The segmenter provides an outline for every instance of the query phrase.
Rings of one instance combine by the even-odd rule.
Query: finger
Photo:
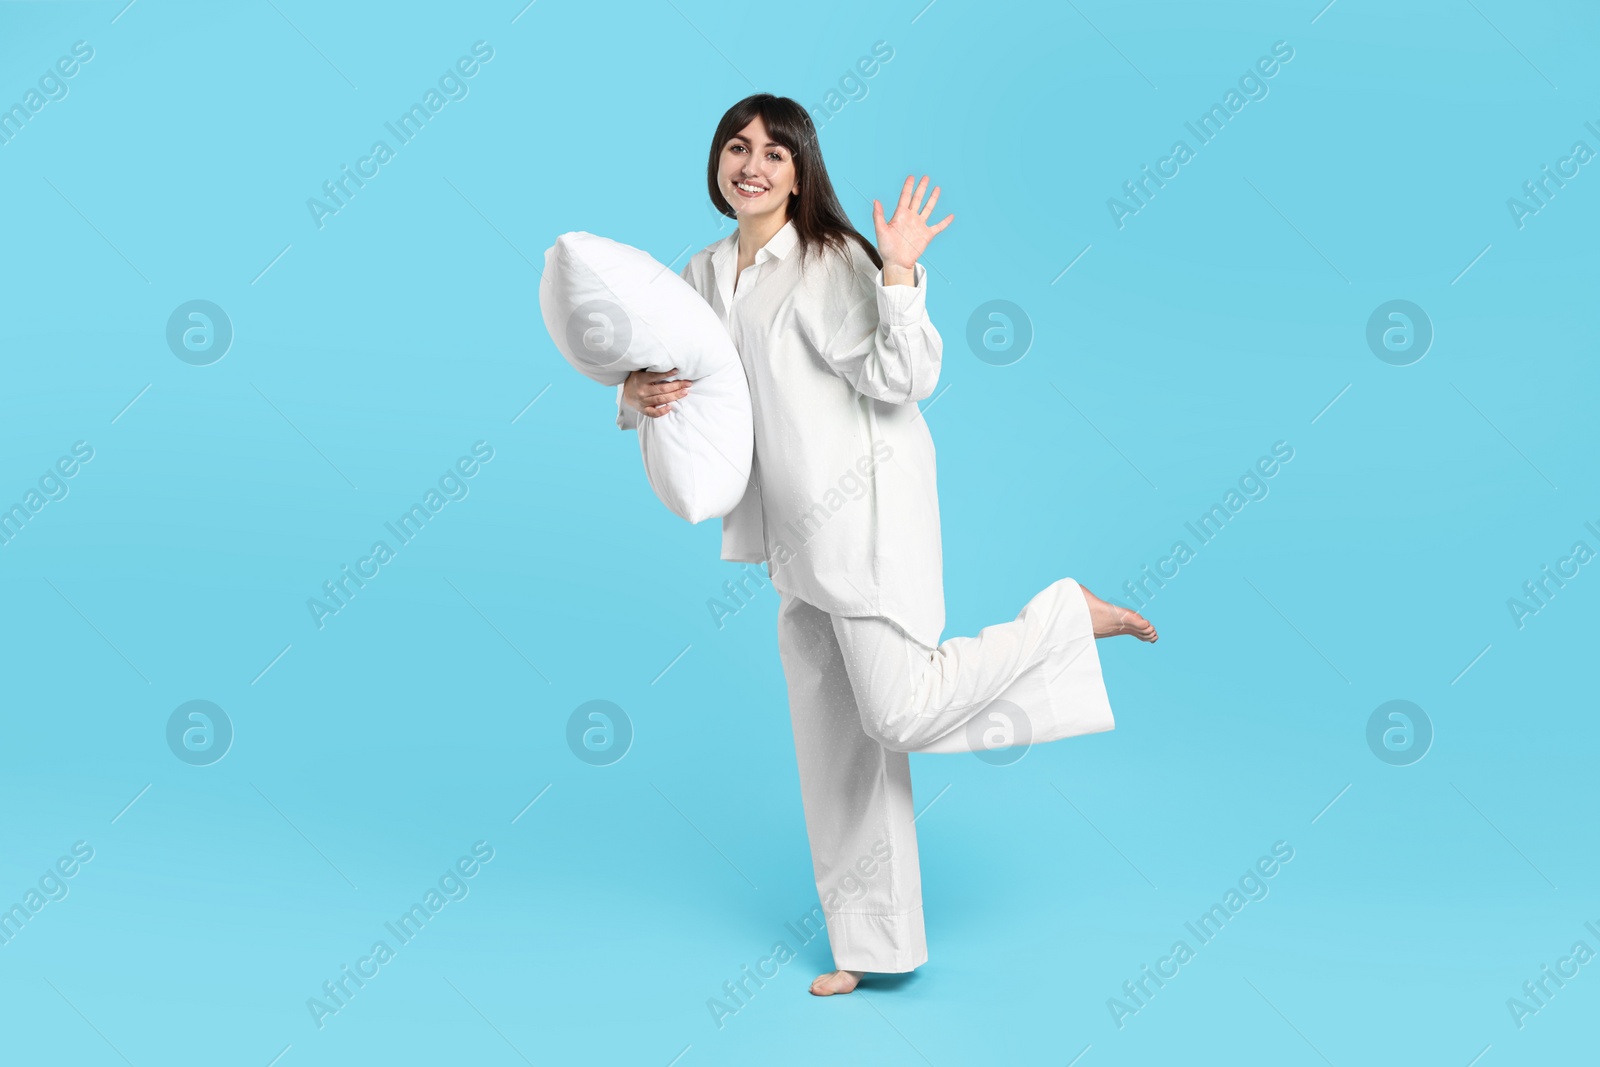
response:
[[[919,215],[925,221],[928,219],[940,195],[940,186],[935,186],[929,199]]]
[[[881,204],[878,200],[873,199],[873,218],[876,224],[884,221]]]
[[[655,376],[650,379],[651,383],[667,380],[677,374],[678,368],[674,367],[662,372],[649,372]]]
[[[930,238],[942,232],[953,220],[955,216],[953,213],[948,215],[935,226],[931,229]]]
[[[921,202],[927,188],[929,180],[928,176],[924,175],[916,188],[911,204],[914,214],[920,211],[917,205]]]
[[[897,203],[896,210],[897,215],[902,210],[906,208],[911,194],[914,180],[914,176],[908,175],[903,186]]]

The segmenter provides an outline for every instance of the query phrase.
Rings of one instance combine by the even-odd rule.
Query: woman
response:
[[[721,316],[744,363],[754,409],[755,449],[749,489],[724,520],[722,559],[766,563],[779,599],[778,628],[814,870],[836,969],[812,982],[813,994],[849,993],[865,972],[909,972],[927,960],[907,752],[977,752],[1113,728],[1093,639],[1125,633],[1154,642],[1156,630],[1137,613],[1107,604],[1065,577],[1032,598],[1016,619],[940,643],[945,620],[934,447],[916,402],[933,394],[943,345],[925,310],[926,268],[917,259],[954,216],[929,224],[940,189],[907,177],[891,218],[873,201],[877,249],[853,228],[834,194],[807,111],[791,99],[760,93],[738,102],[722,117],[711,144],[706,178],[714,206],[738,222],[737,231],[693,256],[682,275]],[[694,386],[673,370],[633,372],[619,388],[618,426],[635,429],[641,417],[663,418]]]

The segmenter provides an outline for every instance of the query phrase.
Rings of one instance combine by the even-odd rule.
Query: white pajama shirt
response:
[[[735,283],[738,230],[693,256],[681,275],[708,301],[727,327],[747,373],[754,414],[755,448],[749,488],[723,522],[722,559],[768,563],[769,578],[781,597],[778,627],[812,857],[836,967],[887,972],[909,971],[927,959],[907,752],[979,752],[1113,729],[1086,603],[1074,579],[1061,578],[1030,599],[1015,619],[940,643],[945,617],[934,446],[916,401],[932,395],[939,374],[943,345],[926,312],[926,268],[916,264],[913,285],[887,286],[863,249],[850,240],[848,257],[816,250],[804,258],[792,220],[771,237]],[[644,415],[623,404],[619,385],[617,426],[636,429]]]
[[[743,361],[755,413],[755,451],[749,487],[739,504],[723,519],[722,560],[768,563],[773,587],[839,616],[886,616],[925,644],[937,645],[945,620],[934,445],[915,402],[931,396],[941,368],[942,341],[926,313],[926,267],[915,265],[915,285],[886,285],[863,248],[849,240],[849,261],[835,252],[808,254],[802,270],[799,236],[791,220],[767,241],[735,284],[738,230],[693,256],[681,274],[721,316]],[[619,427],[635,429],[642,414],[623,404],[618,386]]]

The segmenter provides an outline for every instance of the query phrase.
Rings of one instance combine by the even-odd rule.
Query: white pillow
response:
[[[539,294],[544,323],[558,350],[576,370],[602,385],[617,386],[632,370],[678,370],[677,376],[695,381],[694,389],[661,418],[641,417],[638,433],[643,461],[652,489],[671,510],[692,523],[728,514],[742,500],[749,482],[754,445],[751,405],[743,364],[723,324],[707,302],[676,273],[641,250],[582,231],[563,234],[547,252]]]

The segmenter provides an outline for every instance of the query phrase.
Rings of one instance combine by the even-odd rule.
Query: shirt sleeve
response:
[[[819,334],[827,338],[815,345],[827,365],[862,394],[889,403],[902,404],[924,399],[933,393],[941,367],[942,340],[925,310],[927,271],[922,263],[915,264],[913,285],[884,285],[882,269],[873,270],[865,256],[853,257],[843,283],[834,282],[823,300],[824,314],[808,316],[813,339]]]
[[[623,399],[623,391],[625,387],[625,383],[617,385],[617,415],[616,424],[620,430],[636,430],[645,416],[640,412],[626,405]],[[695,287],[691,272],[694,264],[694,256],[680,273],[680,277],[692,287]]]
[[[623,430],[636,430],[643,417],[642,413],[626,405],[623,400],[623,391],[626,384],[620,384],[617,388],[617,426]]]

